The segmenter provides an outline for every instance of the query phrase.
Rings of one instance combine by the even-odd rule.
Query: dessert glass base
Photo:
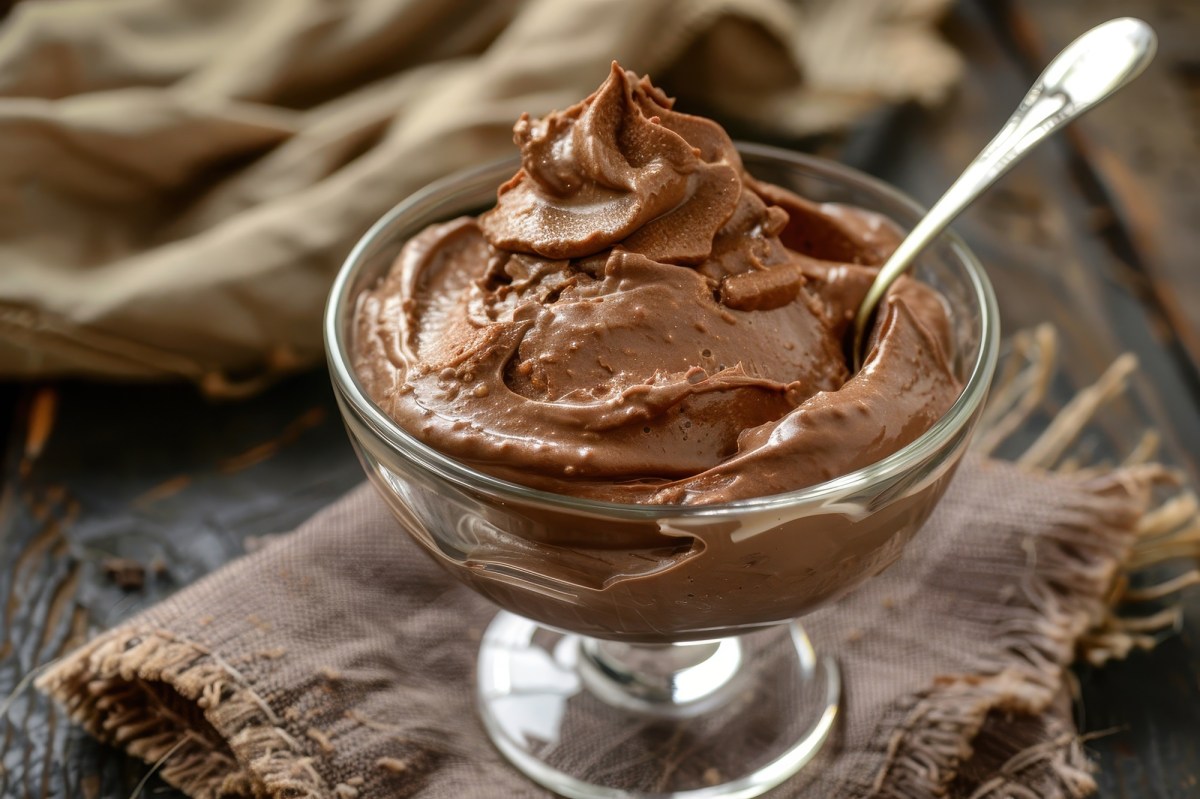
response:
[[[524,774],[554,792],[574,799],[756,797],[794,775],[815,756],[829,735],[837,718],[840,683],[838,667],[831,658],[818,658],[802,628],[795,622],[713,641],[654,645],[621,643],[556,631],[511,613],[501,612],[485,631],[478,662],[478,703],[487,732],[498,749]]]

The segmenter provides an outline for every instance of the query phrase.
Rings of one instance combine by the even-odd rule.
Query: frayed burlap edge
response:
[[[1133,548],[1135,519],[1129,512],[1146,507],[1155,473],[1136,474],[1131,471],[1116,478],[1120,483],[1091,481],[1088,506],[1070,509],[1079,522],[1062,525],[1030,542],[1029,560],[1037,563],[1036,578],[1013,584],[1023,605],[1006,608],[1003,618],[998,619],[995,654],[974,664],[970,673],[938,676],[928,689],[900,704],[880,722],[876,747],[885,753],[885,766],[870,785],[851,790],[851,795],[911,799],[944,796],[962,764],[972,756],[975,739],[991,712],[1038,714],[1049,708],[1061,688],[1081,636],[1105,615],[1105,597],[1121,563]],[[1059,741],[1031,746],[1053,766],[1039,771],[1040,785],[1026,785],[1036,797],[1084,797],[1094,789],[1089,762],[1075,736],[1063,736]],[[1108,496],[1113,485],[1131,485],[1138,491],[1131,504],[1126,497]],[[1034,754],[1023,750],[1013,760],[1026,760]]]
[[[303,799],[331,795],[300,744],[282,728],[279,717],[235,668],[204,647],[161,630],[121,630],[103,635],[51,669],[36,681],[40,689],[60,699],[73,719],[96,737],[160,767],[163,778],[196,799],[214,799],[230,795]],[[180,718],[166,692],[172,691],[202,710],[206,722],[219,732],[219,738],[206,736],[195,725]]]
[[[1200,581],[1200,570],[1193,570],[1148,589],[1130,590],[1129,573],[1182,556],[1200,556],[1200,502],[1187,490],[1150,510],[1155,487],[1177,484],[1171,471],[1147,461],[1156,454],[1157,436],[1149,430],[1123,464],[1083,466],[1070,449],[1103,405],[1124,393],[1137,361],[1127,354],[1114,362],[1095,384],[1079,391],[1015,462],[1029,469],[1075,474],[1096,502],[1073,510],[1090,523],[1063,525],[1038,539],[1029,554],[1038,563],[1037,578],[1017,585],[1030,607],[1005,616],[998,655],[970,674],[938,676],[928,689],[899,703],[878,725],[877,748],[885,753],[885,764],[870,784],[846,785],[848,795],[884,799],[922,799],[945,796],[961,765],[972,756],[977,736],[991,712],[1037,714],[1051,705],[1077,655],[1097,665],[1157,643],[1156,634],[1178,622],[1178,607],[1146,617],[1124,618],[1116,609],[1120,603],[1159,600]],[[1058,338],[1049,325],[1016,335],[972,448],[983,454],[992,454],[1044,404],[1057,366]],[[969,799],[1083,797],[1095,792],[1094,769],[1078,734],[1068,732],[1018,751]]]

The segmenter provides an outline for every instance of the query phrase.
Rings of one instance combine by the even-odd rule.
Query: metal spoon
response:
[[[1001,130],[911,231],[880,270],[862,302],[854,322],[853,360],[855,373],[862,367],[867,328],[876,308],[892,284],[933,240],[964,210],[1033,147],[1128,84],[1144,70],[1156,52],[1157,38],[1151,26],[1135,18],[1118,18],[1095,27],[1067,46],[1043,72]]]

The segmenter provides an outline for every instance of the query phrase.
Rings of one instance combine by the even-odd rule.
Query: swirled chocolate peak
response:
[[[715,233],[731,215],[739,199],[741,162],[726,133],[712,121],[673,112],[673,102],[644,78],[640,80],[614,63],[609,78],[595,94],[567,110],[535,121],[524,114],[516,124],[514,138],[522,153],[522,170],[499,190],[497,208],[481,217],[480,223],[489,241],[498,248],[558,259],[585,257],[614,246],[666,263],[697,264],[708,258]]]
[[[465,217],[428,228],[408,242],[389,273],[359,298],[352,346],[356,369],[372,398],[406,430],[447,454],[497,476],[550,491],[622,502],[711,503],[788,491],[836,477],[886,456],[918,437],[949,408],[961,389],[949,366],[952,347],[947,311],[940,295],[914,280],[900,281],[881,309],[866,367],[851,377],[842,346],[850,319],[878,266],[899,240],[889,221],[861,209],[814,203],[746,175],[733,144],[720,125],[672,110],[672,101],[651,84],[615,64],[605,84],[578,105],[538,120],[523,116],[514,127],[523,167],[499,189],[496,206],[477,219]]]

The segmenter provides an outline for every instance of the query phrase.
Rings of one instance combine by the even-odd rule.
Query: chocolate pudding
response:
[[[912,278],[899,281],[880,308],[864,369],[851,375],[845,348],[848,327],[875,271],[898,242],[896,227],[876,214],[850,207],[815,203],[748,176],[727,133],[713,121],[677,112],[662,91],[615,64],[606,82],[581,104],[538,120],[523,116],[514,127],[523,167],[501,187],[493,210],[430,227],[409,241],[386,277],[360,297],[354,322],[353,363],[370,396],[403,428],[438,450],[496,477],[553,492],[622,503],[710,504],[801,489],[872,464],[914,440],[946,412],[962,388],[950,366],[953,345],[947,311],[940,295]]]
[[[410,436],[472,470],[551,493],[541,496],[449,473],[412,446],[385,436],[345,388],[340,395],[349,429],[369,474],[405,529],[450,572],[504,608],[558,629],[631,642],[695,641],[789,620],[839,596],[894,562],[940,498],[969,437],[983,394],[975,389],[968,409],[904,463],[854,481],[826,483],[895,453],[943,418],[962,391],[962,377],[986,346],[994,363],[994,328],[983,341],[977,319],[989,291],[965,256],[928,254],[931,271],[956,296],[954,315],[940,293],[916,279],[900,279],[880,307],[864,369],[852,375],[844,348],[852,318],[878,266],[899,242],[897,228],[885,217],[853,206],[814,202],[752,177],[726,133],[712,121],[675,112],[671,100],[647,81],[615,66],[603,86],[582,103],[539,120],[523,117],[514,128],[523,166],[502,185],[493,209],[408,233],[394,263],[366,263],[373,273],[343,304],[347,353],[363,391]],[[465,213],[487,183],[466,175],[422,201]],[[784,153],[747,155],[747,163],[794,181],[808,168]],[[904,203],[862,183],[853,195],[903,210]],[[818,485],[813,494],[727,504]],[[403,229],[405,213],[396,215],[389,229]]]

